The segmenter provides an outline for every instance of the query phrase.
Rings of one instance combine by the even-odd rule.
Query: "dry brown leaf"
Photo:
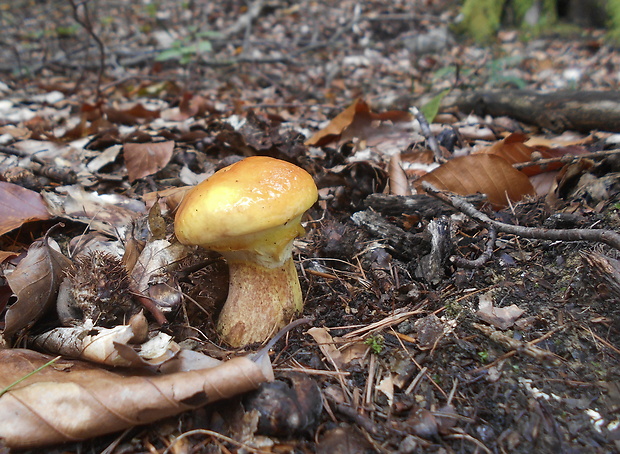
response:
[[[152,110],[146,109],[142,104],[138,103],[128,109],[120,110],[110,107],[104,107],[103,110],[107,118],[107,120],[114,124],[119,123],[129,125],[139,124],[143,120],[152,120],[160,117],[160,110]]]
[[[502,330],[509,329],[522,314],[523,316],[524,311],[514,304],[510,306],[500,308],[494,306],[492,297],[489,293],[479,296],[479,310],[475,313],[479,318],[496,327]]]
[[[532,161],[531,154],[535,151],[539,153],[542,159],[546,159],[561,155],[566,153],[557,154],[541,146],[535,148],[524,144],[529,138],[526,134],[520,133],[512,133],[504,139],[495,143],[491,146],[477,151],[476,153],[491,154],[502,157],[512,165],[513,164]],[[563,163],[558,162],[556,163],[548,164],[543,168],[540,166],[532,166],[521,169],[521,172],[529,176],[537,175],[541,173],[557,170],[563,166]]]
[[[140,178],[156,173],[165,167],[171,159],[175,144],[174,140],[165,142],[143,143],[126,143],[123,148],[125,161],[128,171],[129,181],[132,182]]]
[[[186,193],[194,187],[192,186],[185,186],[177,188],[175,187],[153,192],[145,193],[142,197],[147,206],[150,210],[154,203],[159,202],[162,207],[162,213],[166,213],[171,211],[175,211],[178,207]]]
[[[315,146],[323,146],[341,139],[348,140],[354,138],[367,139],[372,135],[380,134],[384,130],[379,130],[374,124],[374,122],[380,122],[389,121],[393,123],[400,122],[410,122],[412,118],[410,112],[398,111],[389,111],[381,113],[375,113],[371,111],[367,103],[361,99],[357,99],[353,104],[334,118],[330,122],[326,127],[319,131],[306,141],[306,145]]]
[[[30,221],[49,219],[51,217],[46,205],[41,195],[35,192],[14,184],[0,181],[0,236],[14,229],[19,227],[23,224]]]
[[[469,195],[477,193],[486,194],[490,203],[497,207],[507,206],[507,199],[514,202],[522,199],[524,196],[534,194],[534,190],[527,176],[521,172],[513,168],[511,164],[502,158],[491,154],[475,154],[452,159],[416,181],[416,189],[420,186],[422,182],[428,182],[438,189],[452,192],[462,195]]]
[[[9,448],[34,448],[71,441],[78,441],[148,423],[255,389],[263,382],[273,380],[273,373],[267,355],[261,355],[262,363],[258,364],[246,357],[238,357],[209,369],[160,375],[146,375],[134,376],[100,369],[83,362],[61,360],[29,377],[12,387],[0,397],[0,436]],[[0,351],[0,390],[6,387],[50,361],[52,357],[28,350],[8,349]]]
[[[12,290],[19,300],[9,308],[5,316],[5,323],[4,338],[8,339],[19,330],[35,322],[49,309],[54,305],[60,284],[64,276],[63,271],[71,265],[71,261],[61,253],[51,248],[45,238],[32,243],[26,256],[6,278]]]

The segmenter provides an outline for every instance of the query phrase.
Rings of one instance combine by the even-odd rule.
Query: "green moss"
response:
[[[489,41],[496,33],[501,23],[501,18],[505,0],[466,0],[461,11],[462,17],[462,21],[455,26],[457,32],[464,33],[472,37],[478,42],[482,42]]]
[[[620,0],[607,0],[607,4],[606,7],[609,19],[608,18],[609,25],[608,23],[609,30],[608,34],[608,38],[617,45],[620,45]]]
[[[502,24],[532,30],[536,33],[544,32],[546,28],[557,22],[556,0],[543,0],[539,18],[537,24],[525,24],[526,13],[534,6],[535,0],[489,0],[465,0],[461,11],[462,21],[454,27],[457,33],[465,33],[478,42],[487,42],[493,38]],[[619,3],[620,0],[611,0]]]

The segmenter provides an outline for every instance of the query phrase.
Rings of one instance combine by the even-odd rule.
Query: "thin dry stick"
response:
[[[205,429],[195,429],[182,434],[178,437],[173,440],[171,444],[167,447],[163,454],[168,454],[172,449],[177,442],[189,436],[200,434],[207,435],[217,438],[221,439],[227,442],[238,446],[252,452],[263,454],[272,454],[272,451],[264,451],[228,437],[217,432]]]
[[[612,150],[607,150],[578,155],[564,155],[559,157],[535,160],[531,161],[513,164],[513,167],[519,170],[524,168],[538,165],[540,166],[544,166],[548,164],[558,163],[558,162],[567,164],[582,159],[600,159],[617,154],[620,154],[620,149],[614,149]]]
[[[418,121],[420,125],[423,134],[427,140],[429,147],[432,151],[436,162],[441,163],[447,162],[443,156],[440,149],[436,138],[430,129],[428,122],[424,116],[417,107],[411,107],[409,110],[415,117]]]
[[[616,249],[620,250],[620,235],[613,231],[601,229],[551,229],[532,227],[527,227],[503,223],[490,218],[460,197],[437,189],[427,182],[423,182],[422,187],[426,192],[448,204],[479,222],[488,226],[496,228],[498,232],[513,234],[525,238],[558,241],[579,241],[600,242],[608,245]]]
[[[97,78],[96,95],[96,99],[99,100],[101,96],[101,85],[103,77],[103,73],[105,68],[105,62],[106,56],[105,47],[102,41],[95,32],[90,18],[90,14],[88,10],[88,0],[85,0],[78,3],[74,0],[68,0],[72,8],[74,20],[85,29],[85,31],[94,39],[99,51],[99,64]],[[79,11],[80,6],[82,7],[83,11],[82,17],[80,17]]]

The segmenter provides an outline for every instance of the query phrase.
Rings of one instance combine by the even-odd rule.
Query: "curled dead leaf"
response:
[[[341,140],[349,140],[353,138],[358,138],[364,140],[368,139],[372,135],[382,134],[383,131],[373,123],[378,123],[388,121],[392,124],[399,122],[410,122],[412,118],[410,112],[398,111],[390,111],[379,113],[373,113],[367,103],[361,99],[357,99],[354,103],[331,120],[329,124],[306,141],[306,145],[315,146],[323,146]]]
[[[238,357],[209,369],[160,375],[143,375],[136,376],[100,369],[84,362],[60,360],[12,386],[0,398],[0,436],[8,447],[18,449],[39,447],[71,441],[78,441],[148,423],[255,389],[263,382],[273,380],[273,372],[267,355],[263,355],[263,363],[258,364],[246,357]],[[0,372],[0,390],[5,388],[51,360],[50,356],[23,349],[0,350],[0,362],[3,366]]]
[[[479,309],[476,313],[476,316],[490,324],[502,330],[509,329],[522,314],[523,316],[524,311],[514,304],[507,307],[495,307],[493,303],[493,297],[488,293],[479,296]]]
[[[71,266],[71,261],[61,253],[50,247],[46,238],[33,242],[26,256],[6,278],[12,290],[18,298],[17,302],[8,309],[5,318],[5,329],[3,334],[6,340],[21,329],[36,322],[41,316],[55,304],[59,286],[64,276],[64,270]]]

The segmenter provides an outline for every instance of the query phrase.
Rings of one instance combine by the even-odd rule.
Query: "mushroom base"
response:
[[[295,314],[301,312],[303,308],[303,302],[301,290],[293,259],[289,258],[281,267],[270,268],[248,261],[229,261],[230,277],[229,292],[228,297],[219,317],[217,328],[223,340],[232,346],[238,347],[257,342],[264,342],[292,320]]]

